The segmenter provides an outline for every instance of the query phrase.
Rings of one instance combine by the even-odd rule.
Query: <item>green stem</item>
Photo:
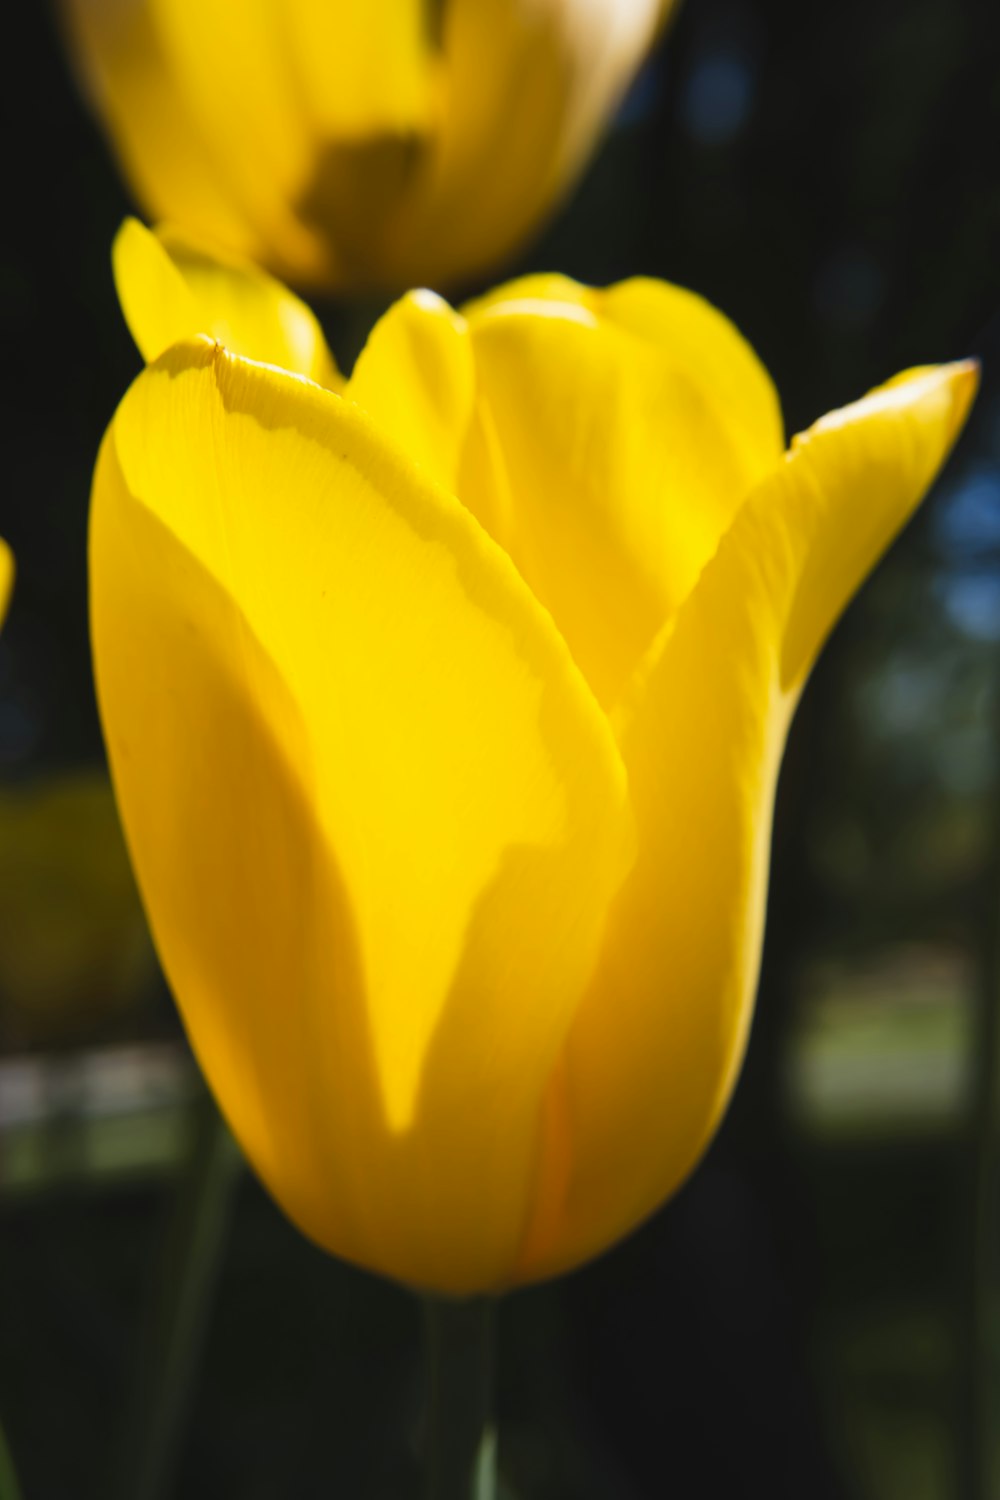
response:
[[[13,1462],[3,1428],[0,1426],[0,1500],[21,1500],[21,1492]]]
[[[990,1348],[990,1328],[993,1306],[994,1243],[997,1166],[998,1096],[1000,1092],[1000,962],[995,950],[985,965],[984,984],[979,999],[980,1012],[974,1032],[973,1139],[970,1161],[968,1247],[962,1280],[962,1355],[960,1389],[960,1494],[964,1500],[986,1500],[993,1494],[989,1469],[989,1438],[992,1428],[992,1378]],[[997,948],[995,936],[990,946]]]
[[[126,1424],[119,1493],[127,1500],[157,1500],[170,1491],[199,1361],[201,1357],[226,1245],[240,1160],[228,1130],[208,1093],[196,1106],[196,1122],[190,1155],[183,1171],[159,1279],[153,1319],[141,1354]]]
[[[429,1392],[426,1435],[426,1500],[496,1500],[496,1433],[493,1417],[493,1302],[485,1298],[457,1301],[427,1296],[425,1303],[429,1372]]]

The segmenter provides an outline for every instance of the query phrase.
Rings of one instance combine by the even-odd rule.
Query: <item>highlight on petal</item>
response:
[[[551,1274],[587,1258],[632,1228],[667,1196],[691,1169],[713,1133],[731,1091],[746,1042],[757,976],[765,905],[773,796],[787,725],[808,669],[839,612],[924,494],[962,426],[976,387],[976,367],[962,364],[911,373],[817,423],[748,499],[691,596],[651,651],[618,722],[639,837],[638,858],[612,909],[598,973],[578,1012],[548,1096],[546,1143],[535,1218],[522,1254],[519,1278]]]
[[[234,353],[301,374],[330,389],[339,390],[342,383],[320,325],[307,305],[271,276],[250,264],[219,258],[179,230],[164,225],[152,232],[133,218],[125,220],[112,247],[117,292],[128,326],[146,362],[151,362],[172,345],[202,334],[217,341]]]
[[[424,290],[411,292],[394,304],[375,326],[357,362],[345,392],[374,419],[378,427],[430,475],[454,492],[460,452],[472,413],[475,391],[475,373],[466,320],[434,293]]]
[[[108,431],[95,479],[91,537],[92,627],[100,708],[124,825],[156,942],[201,1063],[251,1161],[294,1221],[329,1249],[402,1280],[456,1292],[495,1286],[510,1268],[528,1211],[540,1104],[555,1057],[595,962],[604,916],[633,851],[624,775],[612,734],[553,627],[509,563],[461,506],[399,458],[360,409],[319,389],[201,343],[173,348],[135,382]]]
[[[480,420],[470,435],[458,486],[463,499],[499,540],[553,616],[600,701],[610,709],[657,632],[687,596],[750,488],[781,457],[780,420],[770,381],[741,338],[722,316],[688,293],[629,282],[601,293],[557,277],[522,280],[466,310],[475,358]],[[653,309],[648,332],[641,332],[646,303]]]

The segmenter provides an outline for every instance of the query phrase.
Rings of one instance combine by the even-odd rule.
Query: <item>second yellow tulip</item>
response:
[[[90,94],[140,202],[156,217],[172,220],[224,249],[249,256],[295,281],[339,287],[439,285],[474,275],[512,253],[539,224],[578,174],[665,18],[673,0],[381,0],[360,4],[319,0],[258,0],[235,7],[230,0],[62,0],[68,35]]]

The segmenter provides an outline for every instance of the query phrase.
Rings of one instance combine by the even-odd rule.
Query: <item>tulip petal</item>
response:
[[[290,5],[287,0],[270,0],[280,24],[294,83],[318,138],[354,143],[385,135],[405,136],[427,131],[434,100],[435,68],[427,0],[395,0],[391,6],[375,8],[362,5],[329,4],[327,0],[302,0]]]
[[[473,325],[488,312],[513,309],[526,303],[543,310],[553,304],[581,306],[655,347],[689,377],[739,450],[752,484],[758,482],[779,460],[784,449],[784,433],[779,398],[768,371],[734,324],[703,297],[682,287],[650,278],[635,277],[605,288],[594,288],[557,274],[538,274],[515,279],[462,309]]]
[[[320,325],[308,307],[278,281],[252,265],[218,258],[176,229],[163,226],[152,232],[135,219],[127,219],[114,239],[113,264],[119,298],[128,326],[146,362],[151,362],[172,345],[202,334],[215,340],[234,353],[301,374],[330,389],[339,389],[342,383]]]
[[[234,46],[232,0],[143,0],[155,9],[166,55],[183,86],[185,100],[264,251],[292,279],[317,280],[364,274],[363,255],[377,255],[384,212],[405,188],[409,169],[429,124],[436,93],[429,39],[421,36],[423,16],[416,0],[403,0],[380,25],[369,7],[330,5],[322,0],[242,0],[238,44]]]
[[[599,700],[610,708],[656,633],[685,599],[749,489],[781,456],[778,416],[769,381],[743,340],[722,316],[689,294],[665,287],[663,297],[641,284],[628,284],[604,294],[547,277],[526,287],[544,295],[518,298],[519,283],[490,302],[468,309],[479,391],[489,421],[472,432],[460,486],[461,497],[507,550],[538,597],[552,613]],[[636,333],[646,308],[658,317],[647,334]],[[484,453],[485,437],[492,432],[493,460]],[[767,419],[755,425],[749,417],[761,411]],[[759,424],[752,442],[746,432]]]
[[[204,343],[175,347],[138,379],[114,418],[95,477],[91,540],[92,622],[99,700],[122,817],[157,945],[201,1062],[250,1158],[293,1220],[329,1249],[403,1280],[456,1292],[484,1288],[505,1279],[524,1228],[541,1100],[551,1066],[595,961],[604,914],[632,853],[624,775],[613,737],[555,631],[511,566],[459,504],[400,458],[354,404]]]
[[[314,141],[284,49],[282,5],[273,0],[243,0],[239,8],[238,35],[234,35],[232,0],[141,0],[153,15],[167,71],[176,79],[180,96],[207,153],[254,236],[247,252],[251,259],[278,263],[292,275],[322,274],[329,252],[296,214],[293,199],[310,174]],[[180,214],[177,221],[188,225],[191,215]]]
[[[580,170],[656,34],[665,7],[656,0],[593,0],[567,7],[562,0],[536,0],[529,6],[505,0],[450,0],[442,9],[441,46],[446,93],[440,126],[392,232],[373,248],[384,277],[399,277],[406,265],[411,279],[443,282],[501,261],[536,223]]]
[[[449,490],[455,491],[459,456],[472,411],[475,379],[472,352],[465,320],[440,298],[429,291],[411,292],[394,304],[375,326],[356,364],[345,393],[368,413],[387,436]]]
[[[754,491],[675,623],[655,646],[619,728],[640,839],[637,861],[612,910],[601,965],[576,1018],[549,1098],[546,1164],[540,1179],[538,1213],[524,1250],[522,1275],[547,1275],[585,1258],[628,1231],[664,1199],[691,1169],[715,1128],[737,1076],[751,1017],[764,915],[773,794],[788,721],[810,665],[840,610],[923,495],[961,428],[976,387],[976,367],[966,364],[913,373],[824,419],[796,442],[784,463]]]
[[[232,194],[230,182],[208,151],[198,123],[186,101],[184,87],[168,56],[153,5],[144,3],[95,3],[91,0],[60,0],[60,9],[89,92],[108,123],[125,170],[138,196],[158,217],[197,224],[202,233],[240,253],[251,254],[260,245]]]

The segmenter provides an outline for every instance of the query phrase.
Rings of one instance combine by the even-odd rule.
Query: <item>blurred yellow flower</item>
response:
[[[156,971],[148,933],[121,834],[117,812],[106,773],[87,767],[0,789],[0,1017],[6,1030],[21,1042],[54,1042],[80,1036],[134,1004]]]
[[[327,0],[266,0],[236,8],[226,0],[61,0],[71,49],[138,199],[153,215],[175,221],[227,250],[251,257],[298,281],[345,288],[443,283],[476,273],[513,252],[575,180],[674,0],[405,0],[357,5]]]
[[[785,452],[778,401],[766,372],[729,321],[690,292],[644,279],[597,291],[554,276],[524,279],[457,313],[427,292],[407,295],[378,323],[342,395],[302,377],[327,363],[308,313],[258,272],[220,267],[131,225],[116,247],[121,300],[150,365],[127,394],[107,432],[94,480],[91,540],[92,626],[100,707],[126,832],[158,948],[200,1061],[253,1166],[301,1230],[333,1252],[407,1283],[459,1294],[559,1273],[600,1251],[650,1213],[690,1171],[718,1123],[738,1071],[751,1015],[763,921],[773,792],[787,726],[810,666],[839,611],[927,489],[964,421],[978,378],[970,363],[911,371],[816,424]],[[285,369],[275,367],[275,328],[286,328]],[[230,325],[234,349],[197,336]],[[271,364],[251,359],[256,327]]]
[[[13,556],[6,543],[0,538],[0,625],[5,620],[13,587],[15,572],[15,566]]]
[[[132,1000],[154,970],[148,932],[121,837],[118,816],[106,774],[87,769],[0,788],[0,1030],[30,1041],[61,1039],[111,1014]],[[0,539],[0,624],[6,618],[16,569],[10,548]]]

